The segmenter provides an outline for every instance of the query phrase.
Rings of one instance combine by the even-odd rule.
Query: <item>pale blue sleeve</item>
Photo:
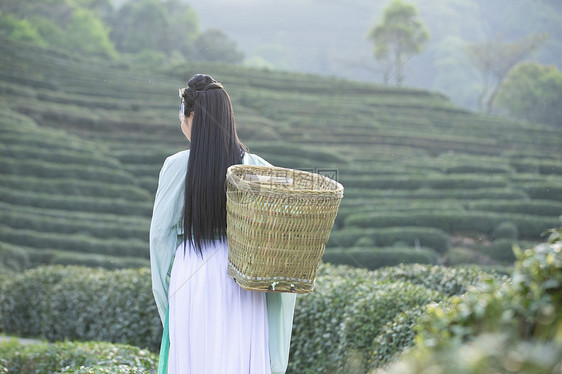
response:
[[[283,374],[287,371],[289,357],[294,311],[296,303],[296,293],[286,293],[266,292],[266,299],[268,315],[269,337],[269,345],[271,368],[272,374]],[[274,166],[259,156],[254,154],[256,164],[264,166]]]
[[[177,226],[182,218],[184,201],[185,176],[187,164],[183,158],[175,156],[170,156],[165,161],[159,175],[158,187],[156,192],[150,228],[149,240],[152,286],[153,293],[161,321],[164,325],[166,313],[169,282],[169,272],[177,246]]]
[[[267,166],[273,166],[273,165],[261,157],[255,154],[252,154],[254,161],[256,165]]]
[[[294,312],[296,301],[296,293],[281,293],[267,292],[266,299],[268,314],[269,338],[269,344],[271,368],[272,374],[284,374],[287,369],[289,357],[291,336],[292,330]]]

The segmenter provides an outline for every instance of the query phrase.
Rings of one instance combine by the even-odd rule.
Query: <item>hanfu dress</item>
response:
[[[159,314],[164,327],[160,353],[158,373],[191,374],[219,373],[224,374],[285,374],[288,362],[296,294],[250,291],[241,288],[227,273],[228,248],[226,241],[216,240],[203,247],[203,257],[186,243],[185,257],[181,240],[184,200],[185,178],[190,150],[183,150],[167,158],[160,172],[150,229],[150,252],[152,287]],[[243,164],[273,166],[259,156],[251,153],[244,153]]]

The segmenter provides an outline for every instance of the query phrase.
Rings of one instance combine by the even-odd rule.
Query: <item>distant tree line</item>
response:
[[[478,99],[479,110],[492,114],[495,105],[514,118],[560,126],[562,122],[562,75],[555,66],[544,66],[532,61],[525,61],[551,37],[546,33],[534,33],[512,42],[507,42],[497,39],[476,43],[466,43],[465,50],[467,56],[482,78],[483,87]],[[394,76],[398,87],[403,82],[403,65],[412,55],[421,53],[425,44],[430,38],[429,32],[423,21],[419,18],[417,8],[413,3],[402,0],[391,0],[388,6],[384,8],[382,20],[376,22],[369,31],[367,38],[373,41],[373,49],[374,57],[385,64],[384,85]]]
[[[37,45],[73,51],[86,55],[107,58],[116,58],[122,56],[129,56],[141,58],[183,57],[191,60],[216,61],[239,63],[244,59],[243,53],[237,49],[236,43],[223,32],[216,29],[200,31],[198,15],[192,7],[178,0],[128,0],[115,8],[109,0],[29,0],[24,2],[19,0],[0,0],[0,37],[27,42]]]

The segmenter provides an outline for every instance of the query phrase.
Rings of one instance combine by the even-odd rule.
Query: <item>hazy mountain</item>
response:
[[[254,63],[263,59],[278,69],[309,72],[346,77],[352,79],[382,82],[383,72],[372,56],[372,46],[365,37],[372,24],[382,16],[383,9],[390,2],[327,0],[287,0],[283,2],[268,0],[218,0],[212,1],[193,0],[189,1],[199,14],[202,28],[219,28],[230,36]],[[544,64],[551,64],[562,68],[562,3],[557,0],[411,0],[418,8],[420,16],[431,32],[431,40],[422,54],[413,57],[406,63],[404,85],[442,91],[457,104],[472,109],[476,109],[476,98],[480,89],[478,75],[471,67],[462,51],[465,41],[482,41],[498,35],[506,40],[514,40],[534,32],[548,32],[552,38],[531,58]]]

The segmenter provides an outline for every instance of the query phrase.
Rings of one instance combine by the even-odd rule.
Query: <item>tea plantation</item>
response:
[[[486,272],[473,267],[452,267],[411,264],[380,268],[373,271],[340,265],[320,264],[315,292],[297,295],[292,331],[288,373],[444,373],[460,371],[467,374],[520,372],[534,374],[559,373],[562,366],[562,228],[551,231],[548,241],[531,248],[515,249],[516,260],[512,277],[492,271]],[[162,332],[161,325],[151,293],[150,274],[147,268],[111,270],[69,266],[51,265],[35,267],[13,277],[0,276],[0,330],[12,335],[40,337],[48,341],[37,344],[25,344],[14,341],[0,342],[0,371],[8,373],[155,373],[157,365],[157,355],[139,347],[157,350]]]
[[[126,63],[98,61],[1,40],[0,52],[0,269],[4,272],[16,272],[42,264],[70,264],[118,268],[148,266],[148,231],[159,170],[166,156],[189,147],[179,128],[177,91],[196,71],[210,74],[222,82],[232,98],[240,137],[253,153],[259,154],[274,165],[322,173],[340,181],[346,189],[325,256],[324,261],[371,268],[399,263],[508,265],[513,262],[512,243],[528,246],[538,242],[542,231],[558,225],[562,207],[562,129],[473,113],[457,108],[443,94],[411,88],[397,88],[311,75],[255,70],[228,65],[186,63],[179,66],[131,66]]]

